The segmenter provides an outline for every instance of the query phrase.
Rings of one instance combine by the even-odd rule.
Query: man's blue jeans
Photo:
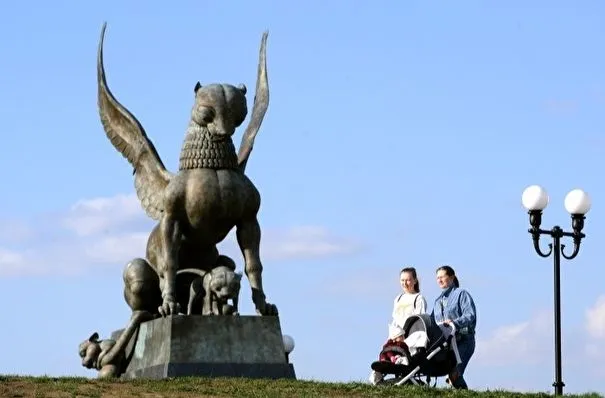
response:
[[[452,386],[457,389],[469,389],[463,376],[466,368],[475,350],[475,334],[470,335],[464,335],[457,343],[457,347],[460,355],[461,363],[457,365],[456,370],[458,374],[453,383],[452,381]]]

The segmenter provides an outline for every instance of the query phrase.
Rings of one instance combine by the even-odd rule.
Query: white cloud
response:
[[[18,273],[21,268],[25,265],[24,256],[20,253],[12,250],[6,249],[0,247],[0,273],[7,275]]]
[[[586,310],[586,329],[589,335],[595,338],[600,339],[605,339],[605,295],[600,296],[592,307]]]
[[[495,329],[485,338],[479,336],[473,361],[485,366],[492,366],[513,365],[521,363],[525,365],[551,364],[553,360],[553,317],[552,310],[548,309],[536,314],[526,321],[501,326]],[[571,365],[587,366],[587,371],[593,374],[605,376],[605,366],[601,366],[600,356],[605,350],[605,296],[601,296],[596,301],[594,305],[585,311],[586,316],[585,331],[583,332],[580,325],[564,327],[562,339],[565,363]]]
[[[122,266],[135,257],[144,256],[147,234],[133,232],[121,234],[116,236],[96,236],[89,239],[67,239],[51,244],[32,247],[22,251],[0,248],[0,276],[25,276],[59,274],[69,274],[80,273],[95,267]]]
[[[603,352],[605,352],[605,295],[601,295],[597,299],[592,307],[588,308],[585,312],[585,320],[586,318],[585,328],[588,339],[584,347],[584,353],[593,365],[589,367],[590,372],[599,377],[605,377],[605,366],[601,360]]]
[[[134,232],[111,236],[103,237],[82,248],[83,255],[92,262],[103,263],[122,263],[126,264],[129,260],[135,257],[144,257],[148,236],[148,232]]]
[[[540,363],[545,357],[548,358],[548,354],[551,347],[550,339],[552,323],[552,315],[548,312],[543,312],[535,315],[530,320],[510,325],[504,325],[493,330],[487,338],[478,338],[474,360],[485,365],[495,365],[514,364],[520,361],[533,364]]]
[[[579,105],[577,101],[570,99],[553,99],[546,100],[545,105],[548,111],[561,115],[575,113],[578,109]]]
[[[24,240],[32,236],[33,232],[29,226],[25,222],[17,220],[3,220],[0,224],[0,242],[19,242]]]
[[[5,276],[40,275],[55,273],[69,274],[85,272],[93,267],[123,267],[127,262],[136,257],[144,257],[147,238],[155,222],[146,216],[135,194],[82,200],[73,205],[67,212],[50,220],[43,218],[31,223],[35,230],[22,223],[30,231],[28,245],[21,241],[19,248],[10,246],[12,242],[0,235],[0,275]],[[284,229],[262,228],[261,257],[271,260],[305,259],[345,254],[357,249],[358,245],[351,241],[334,235],[324,228],[316,226],[298,226]],[[235,233],[231,232],[227,240],[219,245],[219,250],[235,256],[241,256],[235,237]]]
[[[263,252],[267,259],[275,260],[298,259],[305,259],[347,254],[353,252],[359,247],[357,243],[331,234],[326,228],[317,226],[299,226],[290,228],[283,230],[268,230],[265,237],[262,242],[263,248]]]
[[[17,265],[21,263],[23,259],[21,254],[16,252],[0,248],[0,265],[5,266],[12,266]]]
[[[277,261],[323,258],[354,253],[360,249],[361,245],[353,239],[337,236],[324,227],[318,226],[296,226],[284,228],[262,228],[261,241],[261,257],[266,260]],[[235,228],[219,246],[219,250],[231,256],[239,257],[240,250],[237,242]]]
[[[348,269],[345,273],[337,269],[338,277],[332,278],[327,278],[324,284],[318,286],[319,291],[323,294],[340,297],[345,296],[355,299],[368,300],[373,300],[389,303],[387,297],[393,299],[399,292],[398,270],[393,268],[372,266],[373,267],[355,268]],[[423,292],[426,298],[426,293]]]
[[[119,195],[112,197],[104,197],[78,201],[77,203],[72,206],[68,214],[62,221],[63,226],[73,231],[80,236],[89,236],[105,232],[114,227],[118,227],[134,220],[143,218],[145,215],[136,194],[129,195]]]

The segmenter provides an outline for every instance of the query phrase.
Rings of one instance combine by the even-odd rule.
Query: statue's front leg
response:
[[[213,297],[212,298],[212,314],[217,315],[222,315],[222,306],[217,297],[212,292]]]
[[[162,316],[177,315],[181,309],[176,299],[176,273],[178,265],[178,256],[181,244],[181,228],[179,223],[171,213],[166,210],[161,220],[159,228],[159,244],[162,248],[159,252],[163,254],[162,262],[160,260],[160,267],[161,276],[163,280],[161,285],[162,291],[162,304],[158,310]]]
[[[203,300],[203,304],[202,315],[213,315],[212,306],[212,298],[210,293],[206,292],[204,297]]]
[[[252,292],[252,299],[256,308],[256,312],[260,315],[278,315],[277,307],[266,302],[266,299],[262,284],[262,264],[260,258],[260,246],[261,232],[257,217],[242,221],[237,227],[237,240],[245,261],[245,273],[249,281]]]
[[[232,315],[239,315],[239,310],[238,306],[239,302],[238,294],[232,298],[232,305],[233,311]]]

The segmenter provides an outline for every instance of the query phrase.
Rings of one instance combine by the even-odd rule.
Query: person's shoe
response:
[[[468,389],[468,388],[464,379],[460,377],[457,373],[456,373],[452,375],[453,381],[448,376],[445,381],[451,387],[455,389]]]
[[[369,380],[371,384],[376,385],[383,379],[383,375],[379,372],[375,371],[372,371],[370,375]]]

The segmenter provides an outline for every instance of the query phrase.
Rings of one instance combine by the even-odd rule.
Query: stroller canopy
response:
[[[413,340],[415,348],[423,348],[427,349],[440,343],[444,336],[443,332],[440,326],[435,323],[430,314],[419,314],[415,315],[412,315],[408,317],[403,327],[404,332],[408,339]]]

